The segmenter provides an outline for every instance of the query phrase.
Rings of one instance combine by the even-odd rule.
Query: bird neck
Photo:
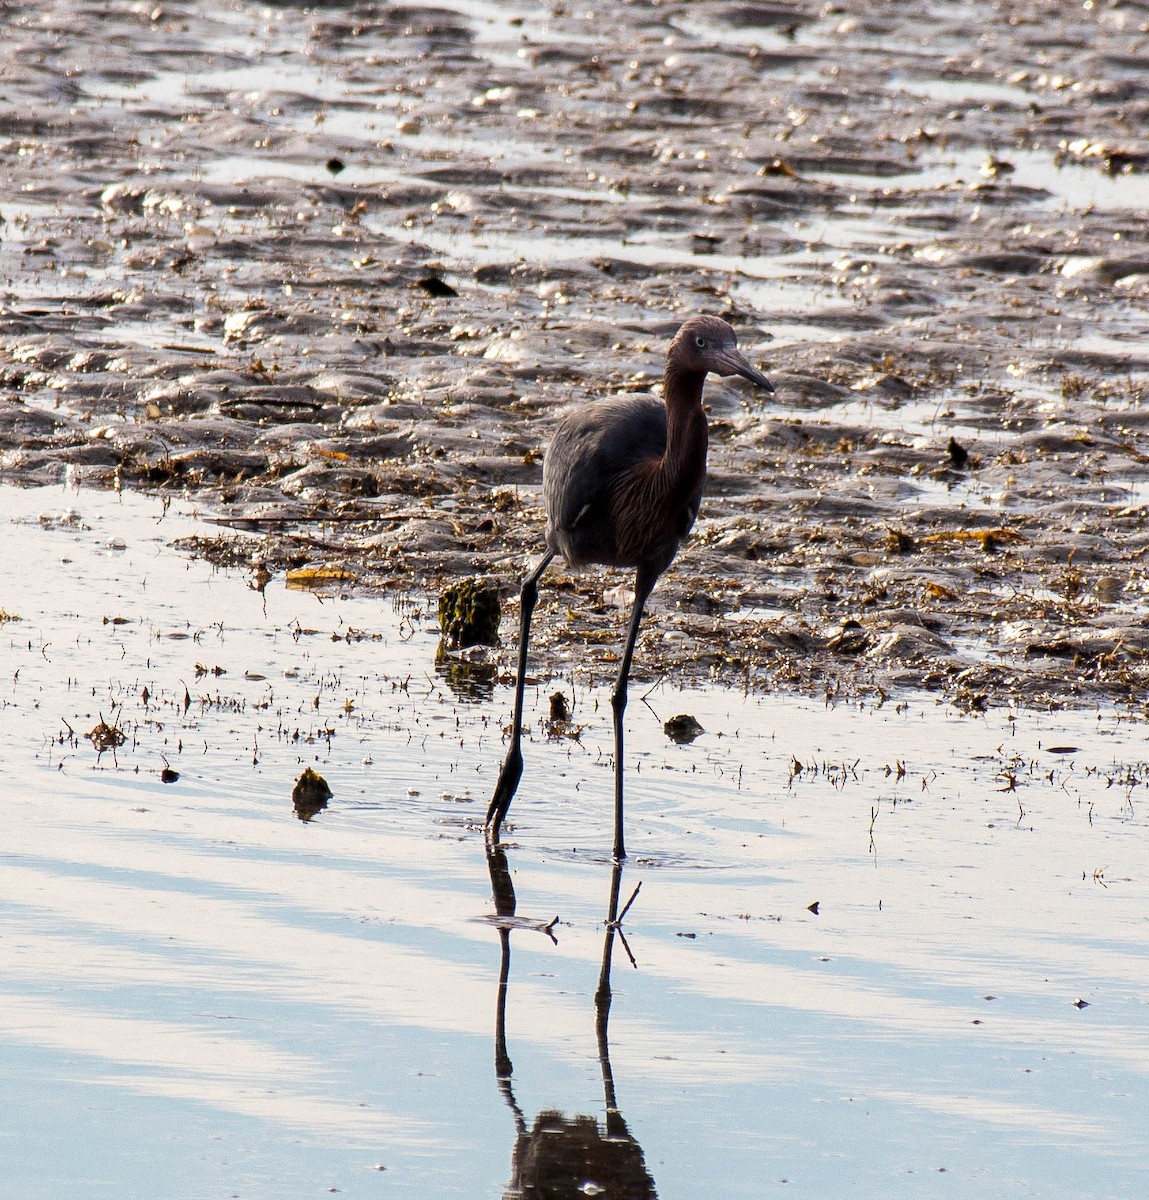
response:
[[[708,437],[707,423],[701,400],[706,373],[680,370],[668,364],[664,379],[664,401],[667,412],[667,431],[666,448],[662,462],[663,469],[671,479],[678,481],[685,496],[690,497],[700,488],[705,474]]]

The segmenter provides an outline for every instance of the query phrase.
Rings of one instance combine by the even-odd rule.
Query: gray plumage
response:
[[[591,563],[636,568],[646,561],[659,573],[668,566],[697,516],[702,492],[701,479],[673,510],[658,513],[657,528],[648,520],[637,550],[613,501],[617,492],[626,486],[626,475],[637,462],[656,462],[666,453],[667,411],[663,403],[651,396],[624,396],[602,400],[569,415],[558,426],[544,462],[543,494],[547,515],[546,546],[573,567]],[[643,482],[652,487],[649,475]]]

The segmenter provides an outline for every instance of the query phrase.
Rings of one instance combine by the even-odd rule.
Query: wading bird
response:
[[[696,316],[683,323],[667,351],[662,402],[651,396],[623,395],[594,402],[567,415],[559,424],[544,459],[543,492],[546,512],[545,553],[523,581],[514,712],[509,746],[487,814],[486,829],[495,842],[522,775],[521,725],[531,617],[537,601],[539,580],[556,554],[573,567],[591,563],[635,569],[635,597],[613,694],[615,798],[614,858],[625,858],[623,826],[623,719],[631,664],[644,606],[657,580],[670,564],[698,514],[706,471],[708,428],[701,395],[707,374],[740,375],[772,393],[774,387],[738,350],[733,329],[718,317]]]

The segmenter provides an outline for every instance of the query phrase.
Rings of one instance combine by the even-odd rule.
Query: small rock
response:
[[[308,766],[302,773],[294,786],[292,794],[293,807],[299,819],[305,822],[310,821],[315,814],[326,808],[333,794],[325,779]]]
[[[705,730],[691,714],[681,714],[668,719],[664,724],[664,731],[668,738],[679,744],[690,744]]]
[[[438,606],[439,625],[448,649],[457,650],[476,645],[493,645],[497,643],[501,609],[497,587],[487,579],[468,578],[447,587],[440,595]]]

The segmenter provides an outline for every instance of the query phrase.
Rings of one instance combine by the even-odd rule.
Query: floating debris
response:
[[[85,735],[92,743],[98,754],[102,754],[108,751],[114,751],[125,743],[127,735],[117,726],[108,724],[101,715],[99,723]]]
[[[308,822],[319,812],[326,808],[333,794],[325,779],[311,768],[307,767],[295,783],[292,794],[293,807],[298,818],[304,822]]]
[[[338,564],[330,564],[303,567],[287,570],[285,580],[286,586],[291,589],[303,590],[321,588],[334,584],[355,579],[354,573],[346,567]]]
[[[664,732],[668,738],[678,744],[690,744],[705,731],[703,727],[691,714],[679,714],[667,720],[663,725]]]
[[[565,693],[556,690],[549,698],[549,714],[545,724],[545,731],[548,738],[555,739],[567,739],[578,742],[586,726],[572,722],[570,708]]]

